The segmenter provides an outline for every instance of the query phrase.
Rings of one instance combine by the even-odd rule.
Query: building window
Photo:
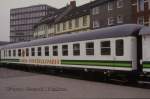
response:
[[[47,45],[45,48],[45,56],[49,56],[49,47]]]
[[[80,44],[73,44],[73,55],[75,56],[79,56],[80,54]]]
[[[11,50],[9,50],[9,56],[11,56]]]
[[[92,10],[92,14],[95,15],[99,14],[99,7],[94,7]]]
[[[101,44],[101,55],[111,55],[111,52],[110,41],[102,41]]]
[[[18,49],[18,55],[20,58],[21,54],[21,49]]]
[[[58,56],[58,46],[53,46],[53,56]]]
[[[35,56],[35,48],[31,48],[31,55],[34,56]]]
[[[26,48],[26,56],[29,56],[29,50],[30,49]]]
[[[98,20],[93,20],[93,28],[99,28],[100,26],[100,24]]]
[[[13,50],[13,55],[15,58],[16,54],[16,50]]]
[[[87,24],[87,16],[83,16],[83,26],[86,26]]]
[[[41,56],[41,47],[38,47],[38,56]]]
[[[79,27],[79,18],[75,19],[75,26],[76,28]]]
[[[72,29],[72,20],[70,20],[69,23],[69,29]]]
[[[62,45],[62,55],[64,56],[68,56],[68,45]]]
[[[120,40],[116,40],[116,56],[123,56],[124,54],[124,43],[122,39]]]
[[[57,26],[57,30],[59,33],[60,29],[60,24],[58,22]]]
[[[108,18],[108,25],[114,25],[114,19],[115,18],[112,17]]]
[[[94,55],[94,43],[92,42],[88,42],[90,43],[86,43],[86,55]]]
[[[138,2],[137,7],[137,11],[144,11],[144,0],[136,0],[138,1],[137,4]]]
[[[108,10],[113,10],[113,2],[108,2]]]
[[[117,23],[123,23],[123,17],[121,16],[117,16]]]
[[[122,8],[123,6],[123,0],[117,0],[117,8]]]
[[[66,22],[64,22],[63,25],[63,30],[66,30]]]
[[[143,25],[144,25],[144,16],[142,16],[138,18],[137,23]]]

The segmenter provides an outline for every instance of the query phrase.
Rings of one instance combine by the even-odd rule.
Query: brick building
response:
[[[133,17],[134,24],[135,23],[140,24],[148,26],[150,26],[150,0],[132,0],[132,4],[133,10],[132,9],[134,19]]]
[[[76,6],[76,2],[74,1],[71,2],[70,5],[68,5],[64,7],[59,9],[51,16],[49,16],[49,15],[43,18],[35,27],[34,37],[36,38],[51,37],[55,35],[65,34],[72,33],[76,32],[75,33],[83,31],[88,31],[92,29],[107,27],[124,24],[137,24],[150,25],[150,0],[95,0],[80,6]]]
[[[132,8],[132,3],[131,1],[133,0],[95,0],[91,5],[91,17],[92,19],[91,26],[93,29],[98,28],[106,27],[111,26],[118,25],[122,24],[133,23],[132,17],[133,19]]]

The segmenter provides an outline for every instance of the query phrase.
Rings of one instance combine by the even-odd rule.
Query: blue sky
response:
[[[0,41],[9,41],[9,33],[10,29],[9,27],[10,17],[9,19],[10,9],[13,8],[24,7],[33,5],[42,4],[47,4],[54,7],[59,8],[65,6],[68,2],[68,5],[70,1],[73,1],[71,0],[1,0],[0,3],[0,13],[1,11],[0,18]],[[93,0],[76,0],[77,5],[81,5],[91,1]]]

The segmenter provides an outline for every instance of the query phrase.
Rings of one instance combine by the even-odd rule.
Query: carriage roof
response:
[[[70,42],[81,41],[91,40],[98,39],[109,38],[118,37],[133,36],[138,35],[139,30],[143,27],[141,25],[131,24],[124,24],[126,25],[121,25],[110,27],[104,28],[93,30],[86,32],[75,33],[62,35],[56,36],[54,37],[46,38],[35,40],[30,41],[26,42],[16,43],[7,45],[2,47],[2,48],[6,49],[10,49],[26,47],[35,46],[43,45],[54,44]]]
[[[140,33],[138,34],[143,35],[150,35],[150,27],[143,27],[140,31]]]

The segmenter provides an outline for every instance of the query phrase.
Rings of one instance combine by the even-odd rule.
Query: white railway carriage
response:
[[[88,32],[77,33],[59,36],[54,37],[52,38],[48,38],[26,42],[19,43],[6,45],[1,48],[1,62],[13,63],[24,64],[31,64],[43,66],[69,68],[73,68],[87,70],[93,69],[95,70],[99,70],[120,72],[137,72],[141,70],[140,64],[139,62],[142,58],[138,56],[139,44],[140,40],[137,40],[139,31],[142,27],[141,25],[129,24],[125,24],[127,25],[123,25],[105,28],[95,30]]]
[[[143,57],[141,62],[143,65],[143,72],[148,73],[150,73],[150,28],[149,27],[145,27],[141,29],[140,34],[141,36],[142,34],[142,53],[143,51],[142,56],[143,54],[142,58]]]

